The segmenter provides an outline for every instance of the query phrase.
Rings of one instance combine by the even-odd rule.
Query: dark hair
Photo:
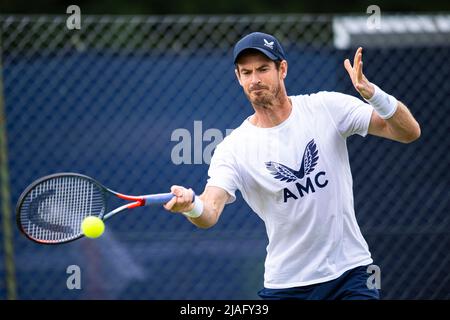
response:
[[[274,62],[276,66],[276,68],[279,72],[281,64],[281,60],[278,60],[274,61]]]

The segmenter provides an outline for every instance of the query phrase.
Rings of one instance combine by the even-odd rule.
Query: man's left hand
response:
[[[349,59],[345,59],[344,66],[348,73],[356,90],[357,90],[364,99],[369,99],[373,96],[375,89],[372,83],[370,83],[363,73],[362,51],[362,47],[359,47],[355,54],[353,67],[351,64]]]

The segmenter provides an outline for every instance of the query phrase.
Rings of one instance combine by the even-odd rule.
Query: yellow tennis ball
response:
[[[95,216],[88,216],[82,221],[81,228],[84,235],[89,238],[96,238],[100,237],[103,233],[105,228],[104,222],[99,218]]]

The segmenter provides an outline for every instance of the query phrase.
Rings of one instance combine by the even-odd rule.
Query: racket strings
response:
[[[37,185],[27,194],[20,211],[21,223],[24,232],[34,239],[46,242],[60,242],[73,239],[81,235],[81,224],[84,218],[91,215],[98,216],[103,216],[105,209],[105,200],[102,190],[94,183],[84,178],[69,176],[58,177],[47,180]]]

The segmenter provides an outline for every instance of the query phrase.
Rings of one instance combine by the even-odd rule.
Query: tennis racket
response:
[[[27,187],[20,197],[16,207],[16,222],[21,232],[32,241],[42,244],[57,244],[66,243],[83,237],[81,226],[83,219],[88,216],[96,216],[103,220],[108,219],[120,212],[129,209],[156,204],[162,204],[168,202],[174,195],[170,193],[154,194],[138,196],[129,196],[110,190],[92,178],[84,175],[73,173],[58,173],[40,178]],[[111,197],[119,198],[130,202],[111,211],[107,212],[107,204]]]

